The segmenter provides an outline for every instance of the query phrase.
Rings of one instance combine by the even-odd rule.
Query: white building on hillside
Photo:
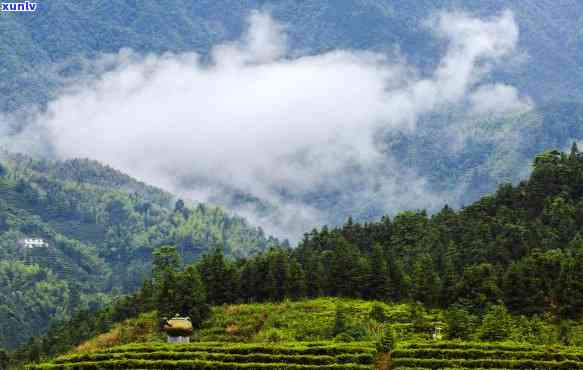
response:
[[[23,247],[29,249],[44,247],[48,246],[48,243],[43,240],[44,239],[38,238],[27,238],[19,240],[19,244]]]

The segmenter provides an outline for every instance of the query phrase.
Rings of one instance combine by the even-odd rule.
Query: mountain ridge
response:
[[[159,189],[147,185],[95,161],[79,160],[56,162],[3,153],[0,183],[0,255],[2,262],[0,269],[0,289],[7,298],[0,305],[3,319],[0,323],[0,344],[10,347],[21,343],[31,335],[39,335],[47,329],[52,315],[55,320],[64,320],[80,309],[100,307],[117,294],[134,291],[149,274],[149,265],[154,249],[167,244],[179,245],[185,261],[191,261],[206,250],[221,247],[227,254],[243,256],[249,253],[255,253],[278,243],[276,239],[266,236],[262,230],[252,227],[243,219],[231,216],[219,209],[203,205],[188,205],[179,200],[172,206],[173,196]],[[42,239],[47,246],[23,248],[22,240],[33,237]]]

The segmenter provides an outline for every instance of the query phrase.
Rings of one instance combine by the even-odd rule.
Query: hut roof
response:
[[[173,318],[168,320],[164,324],[163,329],[168,335],[173,336],[188,336],[192,335],[193,331],[193,327],[191,322],[188,317],[179,317],[177,316]]]

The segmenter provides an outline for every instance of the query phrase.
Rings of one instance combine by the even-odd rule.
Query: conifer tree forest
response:
[[[479,315],[484,318],[480,335],[484,340],[498,340],[501,332],[493,329],[509,314],[522,315],[527,321],[542,317],[559,322],[578,318],[583,311],[583,222],[583,155],[574,144],[570,152],[547,151],[534,158],[531,178],[516,185],[504,184],[494,193],[458,211],[446,206],[432,216],[422,210],[409,211],[368,223],[358,223],[350,219],[341,227],[315,229],[305,235],[295,248],[276,246],[249,257],[226,256],[220,247],[216,247],[192,264],[182,262],[177,245],[159,247],[153,255],[151,275],[137,292],[124,296],[105,308],[96,311],[82,310],[70,321],[53,325],[46,336],[36,338],[18,349],[12,356],[29,360],[61,352],[124,319],[155,310],[160,318],[178,314],[191,316],[195,327],[208,317],[210,307],[227,303],[273,302],[325,296],[351,297],[390,302],[414,302],[425,307],[446,309],[451,336],[466,337],[468,315]]]

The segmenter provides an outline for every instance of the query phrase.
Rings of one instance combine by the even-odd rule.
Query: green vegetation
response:
[[[544,347],[536,346],[524,346],[515,344],[495,345],[488,345],[477,343],[444,342],[433,344],[410,344],[398,349],[392,353],[393,368],[398,370],[427,369],[447,369],[451,368],[462,369],[567,369],[583,369],[583,352],[578,349],[572,349],[566,348],[550,350]]]
[[[394,322],[406,323],[408,319],[406,304],[400,304],[388,305],[384,303],[350,299],[328,298],[296,301],[286,301],[279,303],[265,303],[229,305],[214,307],[210,318],[204,322],[193,338],[200,341],[243,342],[321,341],[337,338],[340,342],[357,341],[363,341],[375,342],[383,332],[383,324],[370,317],[371,308],[375,305],[380,306]],[[339,313],[344,311],[344,317],[339,325]]]
[[[441,193],[462,205],[472,204],[482,196],[495,192],[499,185],[505,183],[517,184],[528,177],[531,171],[532,158],[550,148],[568,150],[573,141],[583,140],[583,105],[579,103],[554,103],[544,105],[523,113],[474,121],[456,126],[449,115],[433,117],[429,120],[420,122],[417,130],[409,135],[398,133],[388,133],[384,140],[389,143],[391,157],[413,169],[428,180],[432,190]],[[459,147],[452,151],[452,142],[460,142]],[[455,190],[462,194],[454,196],[449,195]],[[362,209],[363,215],[368,210]]]
[[[82,354],[69,355],[58,358],[51,362],[33,367],[33,369],[66,369],[70,368],[83,369],[101,369],[114,368],[119,369],[142,368],[167,368],[236,369],[240,368],[291,369],[370,369],[374,359],[374,349],[368,346],[346,345],[331,343],[286,343],[282,345],[259,344],[232,344],[199,342],[186,345],[149,344],[114,347],[104,351]]]
[[[158,318],[175,314],[191,315],[196,329],[194,339],[205,341],[260,341],[265,342],[335,340],[342,342],[367,340],[384,349],[419,336],[429,336],[439,321],[449,329],[445,335],[450,339],[497,341],[551,345],[573,345],[583,343],[580,325],[575,322],[583,312],[582,275],[577,267],[583,264],[582,239],[583,218],[579,213],[583,199],[583,158],[575,144],[569,154],[551,151],[536,156],[532,177],[516,186],[502,184],[497,193],[457,212],[447,207],[430,218],[424,211],[404,212],[392,220],[387,217],[376,223],[359,224],[349,220],[343,227],[310,232],[296,249],[274,248],[251,257],[235,259],[227,258],[218,247],[190,266],[183,267],[176,247],[162,247],[155,253],[152,278],[145,281],[141,290],[96,313],[81,312],[72,322],[54,326],[48,335],[21,349],[18,358],[32,360],[64,352],[124,319],[157,310]],[[319,301],[313,311],[321,313],[317,320],[293,317],[307,301],[287,301],[328,296],[365,299],[369,301]],[[270,304],[254,304],[237,307],[220,305],[247,302],[277,302]],[[394,310],[400,305],[385,306],[380,302],[413,302]],[[215,306],[209,319],[208,305]]]
[[[212,315],[203,322],[193,337],[194,342],[189,344],[167,344],[163,335],[159,330],[155,313],[146,314],[118,325],[111,331],[82,344],[69,353],[32,368],[38,369],[135,368],[186,368],[190,366],[212,369],[235,368],[295,368],[300,365],[315,369],[334,367],[344,369],[387,369],[389,364],[398,369],[484,368],[577,369],[583,365],[583,353],[580,349],[556,344],[544,346],[527,342],[517,335],[522,321],[521,316],[510,316],[508,323],[512,329],[511,341],[493,343],[489,342],[433,341],[430,331],[418,331],[413,320],[424,320],[428,328],[434,328],[446,314],[443,310],[425,311],[420,319],[412,314],[419,309],[416,304],[388,304],[380,302],[341,298],[319,298],[317,299],[276,303],[223,305],[212,308]],[[476,341],[489,322],[484,316],[471,334]],[[348,312],[342,332],[338,333],[338,307]],[[343,334],[353,332],[358,327],[364,335],[357,340]],[[553,322],[544,322],[547,332],[560,330]],[[380,309],[383,313],[383,321],[375,320]],[[446,325],[446,335],[451,335]]]
[[[220,209],[202,205],[190,206],[181,201],[173,202],[170,194],[144,184],[99,163],[87,160],[76,160],[61,162],[34,160],[24,156],[2,153],[0,184],[0,297],[0,347],[11,348],[45,332],[51,322],[64,322],[79,311],[93,311],[111,301],[111,297],[135,291],[149,274],[154,251],[166,245],[176,245],[185,262],[192,261],[209,249],[220,246],[227,256],[241,256],[258,252],[276,244],[276,240],[265,236],[261,230],[252,228],[242,219],[229,216]],[[42,238],[47,244],[41,247],[27,248],[20,242],[27,238]],[[112,325],[109,315],[102,321],[83,325],[103,329]],[[109,308],[115,317],[126,318],[132,313]]]

